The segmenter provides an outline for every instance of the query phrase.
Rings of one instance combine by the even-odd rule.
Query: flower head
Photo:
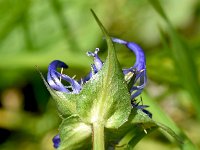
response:
[[[132,67],[128,68],[122,69],[122,71],[124,75],[124,79],[126,82],[129,88],[130,98],[130,102],[133,108],[139,109],[146,113],[151,119],[152,115],[152,114],[144,108],[146,108],[149,106],[145,105],[141,105],[139,104],[141,103],[136,101],[136,97],[140,95],[144,88],[146,84],[147,79],[146,74],[146,64],[145,55],[142,49],[136,44],[132,42],[128,42],[120,39],[115,38],[111,38],[113,42],[125,45],[130,51],[134,53],[136,57],[136,61]],[[57,69],[59,68],[63,69],[64,68],[68,68],[68,67],[64,62],[57,60],[52,61],[49,66],[48,69],[47,82],[51,89],[68,94],[79,94],[83,88],[84,84],[88,81],[96,74],[101,70],[104,65],[103,61],[102,61],[98,55],[99,50],[98,48],[93,52],[87,52],[87,55],[93,57],[94,61],[94,62],[91,66],[91,70],[88,75],[79,81],[76,81],[75,79],[68,76],[59,72]],[[58,147],[60,142],[60,138],[58,134],[57,136],[53,137],[54,147]],[[67,85],[62,84],[62,80],[66,81]]]
[[[76,80],[64,74],[58,72],[56,68],[68,68],[68,67],[65,63],[58,60],[55,60],[51,62],[48,68],[48,73],[47,80],[51,88],[55,90],[63,92],[68,93],[78,94],[81,90],[84,83],[87,81],[102,68],[103,64],[102,60],[100,59],[98,55],[99,50],[100,49],[96,48],[95,52],[88,52],[87,55],[90,56],[94,57],[94,64],[91,65],[91,70],[89,74],[84,78],[80,81],[76,81]],[[131,82],[132,85],[130,89],[131,97],[131,99],[133,99],[140,95],[146,84],[147,77],[146,76],[146,62],[144,53],[142,49],[136,44],[132,42],[128,42],[120,39],[112,38],[113,42],[114,42],[125,45],[133,52],[134,52],[136,56],[136,60],[135,64],[131,67],[123,70],[124,75],[127,82],[131,81],[132,78],[133,82]],[[70,84],[69,86],[64,86],[61,81],[61,79],[64,80]],[[135,85],[137,81],[139,81],[139,85]]]
[[[91,77],[95,74],[101,69],[103,65],[103,61],[99,58],[98,54],[99,50],[100,49],[96,48],[95,52],[87,52],[87,56],[91,56],[94,58],[94,62],[91,66],[91,70],[89,74],[84,78],[79,81],[77,81],[74,79],[64,74],[58,72],[56,68],[68,68],[68,67],[64,62],[57,60],[52,61],[49,66],[48,69],[48,73],[47,80],[51,88],[58,91],[63,92],[70,94],[77,94],[81,91],[82,87],[86,81],[90,80]],[[120,39],[115,38],[111,38],[113,42],[125,45],[126,47],[134,53],[136,57],[136,61],[132,67],[128,68],[122,70],[124,75],[124,77],[127,82],[127,83],[131,84],[129,91],[131,95],[131,100],[133,100],[139,95],[140,95],[143,90],[145,86],[147,81],[146,72],[146,62],[145,55],[142,49],[136,44],[132,42],[128,42]],[[60,80],[64,80],[69,83],[69,86],[64,86]],[[135,85],[138,81],[140,85]]]

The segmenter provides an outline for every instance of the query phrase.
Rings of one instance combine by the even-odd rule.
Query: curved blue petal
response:
[[[128,42],[120,39],[114,38],[112,38],[112,40],[113,42],[121,44],[126,45],[127,48],[133,52],[134,52],[135,56],[136,56],[136,60],[135,64],[131,67],[127,69],[123,69],[123,73],[124,73],[126,77],[126,75],[131,72],[135,74],[135,78],[132,88],[130,90],[131,95],[131,99],[133,99],[139,95],[140,95],[143,90],[143,89],[145,86],[147,81],[146,72],[146,62],[145,55],[142,49],[136,44],[132,42]],[[139,85],[137,86],[134,85],[139,79]]]
[[[58,133],[57,135],[53,137],[53,140],[52,138],[54,148],[58,148],[60,144],[60,140],[61,142],[60,137]]]
[[[63,92],[70,93],[70,90],[61,83],[60,78],[66,81],[71,84],[72,93],[79,93],[82,87],[81,86],[78,82],[66,75],[62,74],[56,71],[58,70],[55,69],[60,68],[68,68],[68,67],[64,62],[57,60],[55,60],[51,62],[48,68],[48,71],[47,80],[51,88],[55,89],[55,90]]]
[[[65,92],[70,92],[69,90],[65,88],[65,87],[61,82],[59,79],[59,75],[58,77],[56,69],[59,68],[68,68],[68,66],[64,63],[58,60],[55,60],[51,62],[48,68],[47,81],[49,83],[50,87],[58,91]]]

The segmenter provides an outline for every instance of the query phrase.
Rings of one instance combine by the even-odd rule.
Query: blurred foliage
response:
[[[102,21],[111,36],[117,37],[138,43],[144,49],[147,58],[148,84],[146,88],[146,92],[143,96],[143,100],[145,104],[149,104],[155,120],[162,121],[164,117],[159,113],[162,110],[171,117],[173,121],[177,124],[196,145],[200,147],[200,136],[199,119],[200,113],[198,109],[200,101],[199,92],[200,55],[199,51],[200,47],[200,2],[197,0],[160,0],[161,3],[169,19],[160,17],[161,11],[156,12],[154,8],[157,6],[156,0],[153,8],[149,0],[127,0],[103,1],[71,0],[0,0],[0,61],[0,149],[9,150],[13,149],[18,150],[29,150],[36,149],[49,150],[53,149],[51,141],[52,137],[57,133],[57,126],[60,121],[56,113],[54,102],[50,100],[50,97],[40,77],[35,68],[36,65],[45,73],[50,62],[55,59],[59,59],[67,63],[71,67],[65,72],[71,76],[76,75],[77,79],[86,75],[90,68],[91,59],[85,55],[86,51],[93,50],[97,47],[101,48],[100,55],[105,58],[106,45],[101,32],[95,22],[89,10],[91,7]],[[176,149],[177,147],[159,133],[157,131],[144,139],[135,149],[139,149],[147,147],[150,149]],[[124,47],[116,45],[119,60],[123,66],[131,66],[134,62],[134,56],[127,50]],[[157,108],[158,103],[162,109]]]

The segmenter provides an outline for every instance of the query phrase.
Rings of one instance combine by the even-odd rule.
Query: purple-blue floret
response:
[[[135,98],[139,95],[140,95],[146,85],[147,80],[146,71],[146,60],[145,55],[142,49],[136,44],[132,42],[128,42],[120,39],[114,38],[112,38],[112,40],[113,42],[125,45],[126,47],[134,53],[136,57],[136,61],[133,66],[127,69],[123,69],[123,72],[125,76],[129,74],[129,73],[133,73],[135,78],[133,84],[132,82],[132,87],[130,88],[131,98],[131,103],[133,107],[141,110],[151,118],[152,118],[152,113],[151,113],[147,110],[145,108],[149,107],[149,106],[141,104],[140,106],[140,102],[136,102]],[[137,86],[135,85],[138,80],[139,80],[139,85]]]
[[[103,63],[99,57],[98,55],[99,49],[100,48],[96,48],[94,53],[92,52],[87,52],[87,55],[90,56],[94,57],[94,63],[92,67],[94,72],[95,73],[96,73],[102,68],[103,64]]]
[[[150,106],[146,105],[140,104],[140,102],[138,102],[134,99],[135,100],[131,100],[131,103],[133,107],[139,109],[149,116],[151,119],[152,117],[152,113],[145,109],[146,108]]]
[[[145,86],[147,81],[146,70],[146,62],[145,55],[142,49],[136,44],[132,42],[128,42],[120,39],[114,38],[112,38],[112,41],[117,43],[122,44],[124,45],[136,55],[136,60],[135,64],[131,67],[127,69],[123,69],[123,72],[125,76],[129,73],[131,72],[135,74],[135,78],[131,89],[130,90],[131,95],[131,99],[133,99],[139,95],[140,95],[143,90]],[[135,86],[135,84],[139,79],[139,85],[137,86]]]
[[[54,148],[58,148],[60,144],[60,137],[58,133],[55,137],[54,135],[54,138],[52,139],[54,146],[53,144]]]
[[[102,60],[100,59],[98,55],[99,49],[100,48],[96,48],[95,51],[96,52],[87,52],[88,57],[89,56],[92,56],[94,59],[94,64],[91,64],[91,70],[87,76],[83,79],[82,78],[82,82],[83,84],[89,80],[90,80],[91,77],[95,74],[102,68],[103,64]]]
[[[53,89],[61,92],[72,93],[79,93],[82,88],[80,84],[77,81],[70,77],[64,74],[59,73],[57,70],[57,68],[68,68],[68,67],[64,62],[57,60],[55,60],[51,62],[48,68],[48,71],[47,80],[51,88],[53,88]],[[71,85],[69,86],[64,86],[61,81],[61,79],[66,81]]]

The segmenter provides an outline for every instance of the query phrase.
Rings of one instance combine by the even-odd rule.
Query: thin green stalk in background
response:
[[[200,108],[200,103],[199,99],[200,95],[199,89],[200,89],[198,78],[197,68],[194,61],[192,57],[191,51],[188,46],[186,42],[181,39],[181,38],[173,27],[171,23],[165,13],[158,0],[149,0],[149,1],[161,17],[163,18],[167,25],[169,30],[169,34],[172,44],[171,53],[176,66],[177,75],[179,78],[182,85],[189,93],[191,97],[192,102],[196,112],[198,118],[200,121],[200,111],[199,106]]]
[[[50,1],[55,12],[55,13],[57,16],[58,21],[63,31],[65,39],[66,39],[66,41],[70,46],[70,47],[69,51],[72,52],[76,52],[74,53],[80,52],[81,48],[80,50],[79,44],[76,40],[76,37],[75,37],[73,32],[71,31],[73,31],[70,26],[70,24],[66,17],[64,16],[62,6],[58,0],[52,0]]]

